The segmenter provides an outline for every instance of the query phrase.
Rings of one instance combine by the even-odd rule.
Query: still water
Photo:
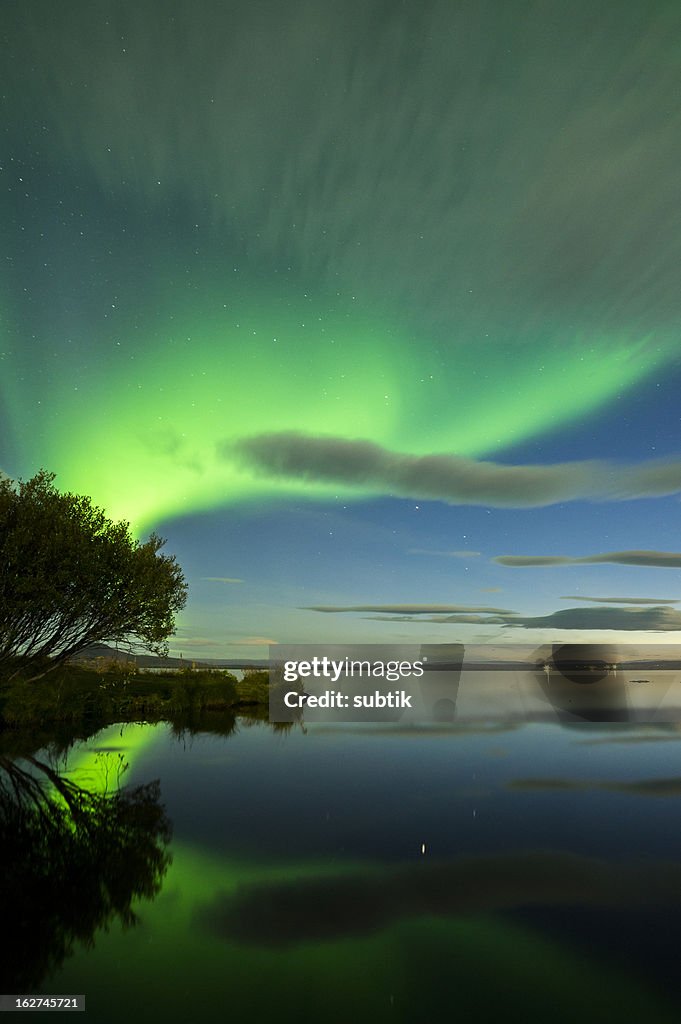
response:
[[[166,724],[110,726],[58,756],[46,749],[4,762],[23,774],[5,783],[3,802],[3,917],[15,951],[5,961],[2,992],[85,993],[88,1019],[99,1022],[224,1020],[409,1021],[520,1019],[566,1021],[679,1020],[678,957],[681,937],[681,733],[677,725],[517,723],[444,724],[428,726],[323,723],[275,729],[267,723],[237,719],[232,729],[183,731]],[[38,811],[20,797],[23,776],[47,780],[54,813]]]

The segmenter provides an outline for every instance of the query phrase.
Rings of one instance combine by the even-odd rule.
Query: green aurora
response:
[[[591,412],[656,369],[673,353],[646,340],[610,339],[586,346],[580,336],[526,339],[521,345],[490,344],[483,363],[475,346],[454,345],[444,351],[434,344],[420,344],[397,324],[361,315],[359,311],[306,302],[294,307],[280,296],[259,294],[224,304],[213,294],[194,313],[170,314],[166,334],[157,327],[131,361],[129,344],[121,343],[116,356],[94,366],[85,376],[63,358],[54,369],[49,393],[31,403],[12,374],[2,376],[0,390],[16,438],[21,438],[19,465],[37,469],[41,464],[57,471],[60,487],[89,494],[114,517],[126,519],[142,530],[168,518],[248,499],[288,495],[301,499],[339,495],[339,488],[311,482],[271,479],[253,472],[229,450],[232,442],[258,433],[289,431],[367,440],[411,454],[448,453],[466,456],[486,455]],[[355,499],[373,492],[360,484],[345,491]]]
[[[111,514],[143,530],[163,520],[240,501],[372,496],[363,480],[340,487],[258,474],[229,449],[234,440],[279,431],[365,440],[402,453],[489,456],[595,413],[668,366],[678,352],[678,132],[668,109],[678,65],[679,5],[629,3],[595,12],[589,3],[396,4],[375,2],[201,3],[191,10],[179,4],[75,4],[59,12],[44,0],[33,0],[8,16],[3,44],[7,74],[6,255],[0,289],[5,334],[0,349],[1,468],[14,476],[28,476],[43,466],[57,473],[59,486],[88,493]]]

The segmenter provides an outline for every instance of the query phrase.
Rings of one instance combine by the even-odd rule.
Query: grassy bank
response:
[[[0,727],[23,728],[61,722],[74,724],[89,719],[104,721],[172,718],[209,711],[235,711],[265,707],[268,701],[268,673],[264,671],[247,672],[241,681],[227,671],[186,671],[163,674],[138,672],[124,662],[100,663],[91,662],[67,665],[34,682],[28,682],[20,678],[0,683]]]

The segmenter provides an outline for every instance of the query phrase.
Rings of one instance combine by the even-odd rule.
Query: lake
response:
[[[678,951],[681,934],[681,744],[677,724],[512,722],[430,724],[312,723],[285,728],[241,718],[227,727],[203,722],[200,731],[180,730],[165,723],[110,726],[58,756],[47,750],[3,763],[15,767],[20,792],[27,778],[45,778],[54,807],[43,821],[19,798],[5,782],[3,834],[5,924],[15,951],[6,958],[2,992],[85,993],[88,1018],[96,1022],[221,1020],[376,1021],[488,1020],[510,1017],[559,1021],[679,1020]]]

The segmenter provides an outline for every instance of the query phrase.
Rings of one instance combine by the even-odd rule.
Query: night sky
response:
[[[0,465],[9,476],[28,478],[41,467],[56,472],[58,487],[85,493],[141,536],[159,531],[185,570],[191,592],[171,650],[189,657],[267,657],[267,643],[614,640],[676,642],[681,635],[681,335],[681,8],[677,2],[357,0],[89,1],[5,0],[2,30]]]

